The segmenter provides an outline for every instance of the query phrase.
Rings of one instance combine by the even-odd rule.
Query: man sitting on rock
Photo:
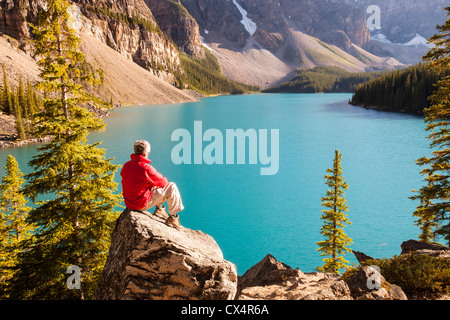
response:
[[[180,228],[179,217],[177,213],[184,209],[179,191],[175,183],[170,182],[152,166],[150,165],[151,161],[147,158],[151,150],[149,142],[142,140],[137,140],[134,145],[134,154],[131,154],[131,160],[125,163],[121,171],[123,195],[126,207],[131,210],[144,212],[156,205],[154,214],[165,219],[166,224],[178,229]],[[165,212],[165,207],[161,205],[167,200],[169,215]]]

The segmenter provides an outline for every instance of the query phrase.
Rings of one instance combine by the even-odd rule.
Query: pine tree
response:
[[[11,94],[8,83],[6,72],[6,68],[4,64],[2,65],[3,69],[3,105],[4,111],[10,114],[14,113],[13,112],[13,102]]]
[[[15,122],[15,126],[17,134],[18,139],[22,140],[26,140],[26,136],[25,129],[23,123],[22,112],[19,101],[19,96],[15,94],[14,99],[14,105],[13,109],[14,109]]]
[[[333,167],[326,170],[328,174],[324,176],[326,181],[325,183],[330,189],[327,190],[326,196],[321,198],[322,204],[327,209],[322,211],[323,215],[321,217],[324,223],[321,229],[321,233],[327,240],[317,242],[320,248],[316,250],[321,251],[321,256],[332,256],[329,258],[322,259],[325,263],[322,267],[318,268],[319,271],[339,273],[339,269],[345,267],[349,262],[342,256],[351,251],[347,246],[353,242],[344,232],[343,228],[351,223],[345,214],[348,210],[347,202],[344,197],[345,192],[348,188],[348,184],[344,179],[341,164],[342,155],[336,149]]]
[[[428,243],[434,241],[434,230],[439,224],[435,222],[435,215],[433,211],[434,210],[430,210],[430,206],[432,205],[431,201],[425,199],[421,199],[421,203],[412,215],[418,217],[414,224],[420,227],[421,232],[419,236],[419,240]]]
[[[19,84],[17,93],[18,103],[18,104],[20,108],[22,124],[26,133],[30,132],[29,121],[29,113],[27,101],[25,93],[25,89],[22,75],[19,75]]]
[[[9,154],[5,168],[6,174],[2,179],[0,186],[0,298],[7,298],[6,292],[5,288],[14,276],[13,268],[17,263],[17,256],[20,251],[20,243],[28,238],[31,230],[25,222],[25,218],[31,209],[26,206],[27,202],[21,190],[22,186],[25,181],[15,158]]]
[[[27,184],[24,189],[25,194],[35,202],[36,206],[29,215],[26,221],[36,227],[36,232],[28,243],[27,249],[20,255],[19,268],[11,287],[11,298],[16,299],[80,299],[92,297],[99,275],[106,260],[106,256],[109,246],[109,239],[117,214],[115,209],[120,201],[120,196],[114,194],[118,184],[114,180],[114,174],[119,166],[111,164],[111,159],[105,159],[105,150],[98,147],[100,143],[88,144],[87,139],[89,132],[102,130],[106,124],[83,106],[88,102],[97,105],[99,101],[90,96],[84,89],[85,84],[95,84],[97,77],[92,73],[87,73],[83,54],[78,48],[80,40],[68,25],[68,2],[64,0],[49,0],[46,10],[39,13],[37,25],[33,26],[35,38],[36,55],[40,57],[39,64],[42,80],[38,83],[37,88],[48,94],[44,102],[44,110],[35,116],[36,136],[41,137],[47,136],[51,138],[50,142],[38,148],[38,153],[29,163],[35,171],[26,176]],[[77,265],[81,270],[81,290],[69,290],[66,284],[67,277],[66,270],[70,265]],[[41,195],[49,195],[51,200],[39,200]]]
[[[442,236],[450,245],[450,150],[450,75],[447,75],[437,82],[435,92],[430,96],[431,106],[425,110],[425,120],[427,124],[426,130],[430,132],[427,138],[431,141],[430,148],[434,149],[430,158],[426,156],[419,159],[415,162],[420,166],[425,166],[421,173],[425,178],[427,185],[418,190],[416,196],[411,197],[412,200],[420,199],[421,203],[413,214],[421,219],[430,218],[439,225],[434,233],[438,236]],[[450,64],[450,17],[444,25],[437,26],[439,33],[430,38],[429,42],[435,45],[424,57],[425,61],[429,62],[429,67],[436,72],[442,72],[448,68]],[[450,16],[450,7],[446,7],[447,15]]]

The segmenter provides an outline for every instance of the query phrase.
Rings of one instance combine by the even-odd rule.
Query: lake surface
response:
[[[153,145],[150,157],[155,168],[178,185],[186,208],[180,215],[181,223],[186,227],[203,231],[213,236],[221,248],[226,259],[236,264],[240,275],[269,253],[294,268],[298,267],[305,272],[310,272],[323,264],[316,242],[321,240],[321,198],[327,190],[323,177],[333,162],[335,148],[341,152],[344,176],[349,185],[346,196],[350,209],[347,215],[352,224],[344,230],[354,240],[351,248],[377,258],[390,257],[401,252],[400,244],[409,239],[416,239],[420,230],[413,223],[412,213],[418,204],[408,199],[412,189],[417,189],[424,183],[414,159],[430,153],[423,118],[409,115],[376,111],[348,105],[351,94],[259,94],[253,95],[212,97],[193,103],[152,106],[125,107],[114,110],[112,116],[105,119],[108,125],[105,132],[90,135],[91,142],[102,140],[108,157],[114,157],[114,163],[122,164],[128,161],[135,140],[147,139]],[[208,165],[190,164],[175,165],[171,158],[172,149],[178,142],[171,141],[172,131],[183,127],[193,134],[194,121],[202,121],[203,131],[213,128],[225,133],[226,129],[279,129],[279,172],[275,175],[260,175],[261,164]],[[16,157],[23,172],[30,172],[27,163],[35,153],[36,145],[17,148],[0,150],[0,175],[3,176],[6,157],[10,153]],[[347,261],[358,263],[353,254],[347,254]],[[115,180],[121,182],[118,171]]]

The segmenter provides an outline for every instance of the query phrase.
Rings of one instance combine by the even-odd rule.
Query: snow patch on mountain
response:
[[[384,34],[380,33],[378,33],[374,35],[371,35],[371,40],[380,41],[378,42],[387,43],[391,43],[395,45],[401,46],[414,47],[423,47],[432,48],[434,44],[427,44],[428,40],[417,33],[416,35],[413,39],[406,43],[393,43],[389,40],[387,38]]]
[[[202,46],[209,50],[209,51],[214,52],[214,50],[205,43],[205,40],[203,36],[200,36]]]
[[[251,36],[255,33],[257,28],[256,23],[247,17],[247,11],[240,6],[237,2],[236,0],[233,0],[234,5],[235,5],[240,12],[242,16],[242,20],[240,21],[244,26],[246,30]]]
[[[389,41],[385,35],[381,33],[378,33],[378,34],[371,36],[371,40],[374,40],[385,43],[391,43],[391,41]]]
[[[423,37],[418,34],[416,34],[416,35],[413,39],[403,45],[408,46],[412,46],[417,47],[421,46],[432,47],[432,45],[427,43],[428,42],[426,38]]]

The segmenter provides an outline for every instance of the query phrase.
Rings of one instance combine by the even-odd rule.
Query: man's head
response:
[[[139,140],[135,142],[134,146],[134,150],[135,154],[146,156],[150,153],[151,148],[150,143],[144,140]]]

